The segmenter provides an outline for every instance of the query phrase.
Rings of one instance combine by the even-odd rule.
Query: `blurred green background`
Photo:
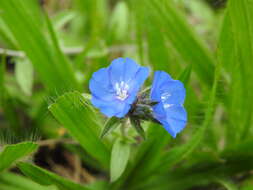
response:
[[[73,0],[0,0],[0,176],[0,190],[160,190],[237,190],[253,190],[253,131],[252,127],[253,105],[253,0]],[[116,144],[121,137],[120,129],[115,130],[102,139],[98,137],[108,120],[90,105],[88,83],[92,73],[100,68],[108,66],[113,59],[119,57],[130,57],[141,65],[149,66],[153,70],[164,70],[184,83],[187,90],[185,107],[188,113],[188,124],[175,140],[159,125],[147,122],[143,123],[147,138],[143,141],[134,130],[129,126],[124,144]],[[147,86],[151,84],[152,76],[147,81]]]

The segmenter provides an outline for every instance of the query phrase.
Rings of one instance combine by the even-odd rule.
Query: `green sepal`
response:
[[[130,118],[131,123],[134,128],[139,135],[145,140],[146,139],[145,135],[145,131],[144,130],[141,126],[141,123],[139,119],[135,118],[131,117],[133,118]]]
[[[109,131],[113,128],[117,126],[121,123],[121,119],[120,119],[116,117],[112,117],[108,119],[105,124],[103,128],[103,130],[100,136],[100,138],[102,138],[107,134],[108,134]]]

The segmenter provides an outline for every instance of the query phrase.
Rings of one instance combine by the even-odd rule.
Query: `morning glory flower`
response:
[[[106,68],[103,68],[94,73],[89,83],[89,87],[92,95],[91,103],[96,107],[99,108],[102,113],[109,117],[115,116],[119,118],[123,117],[128,113],[131,108],[131,105],[135,102],[138,93],[141,87],[148,76],[149,72],[149,68],[140,66],[134,62],[131,58],[118,58],[113,60],[110,66]]]
[[[150,94],[151,100],[158,103],[152,107],[154,116],[174,138],[175,138],[178,133],[185,127],[187,119],[187,114],[183,106],[185,98],[185,89],[183,83],[177,80],[172,79],[170,75],[165,72],[161,71],[156,71]]]

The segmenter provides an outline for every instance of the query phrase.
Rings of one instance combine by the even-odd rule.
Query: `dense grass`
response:
[[[64,0],[60,2],[55,0],[42,1],[28,0],[0,0],[0,186],[0,190],[25,190],[29,189],[54,190],[124,190],[186,190],[209,189],[248,190],[253,189],[253,132],[252,128],[253,104],[253,4],[252,0],[234,0],[224,1],[182,0],[127,0],[123,1],[101,0]],[[187,90],[185,107],[188,113],[188,125],[174,140],[160,125],[147,122],[143,123],[146,135],[145,141],[130,126],[122,142],[118,140],[122,135],[115,120],[108,120],[90,105],[88,83],[93,72],[108,65],[116,57],[131,57],[142,65],[149,66],[152,70],[164,70],[183,82]],[[117,129],[100,137],[102,130],[111,126]],[[147,82],[147,86],[151,84],[151,76]]]

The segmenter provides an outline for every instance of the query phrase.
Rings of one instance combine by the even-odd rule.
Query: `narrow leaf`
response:
[[[7,190],[56,190],[59,189],[55,186],[44,186],[40,185],[25,177],[20,175],[9,172],[4,172],[0,174],[0,189]]]
[[[172,46],[185,62],[191,64],[198,77],[209,87],[211,88],[214,77],[214,59],[211,55],[209,51],[205,46],[203,42],[197,36],[191,28],[189,24],[185,21],[186,19],[181,15],[173,1],[157,0],[150,0],[148,1],[144,0],[138,5],[143,8],[147,18],[153,18],[149,20],[154,20],[153,25],[157,27],[157,32],[163,33],[167,40],[168,39]],[[143,11],[136,13],[137,17],[142,16],[139,14],[143,14]],[[151,64],[156,64],[155,62]]]
[[[115,181],[121,176],[125,169],[127,165],[130,153],[130,148],[129,144],[118,139],[114,144],[112,149],[111,158],[110,170],[111,182],[113,182]]]
[[[57,175],[53,173],[34,165],[22,162],[18,164],[19,169],[27,176],[29,177],[36,182],[42,185],[52,185],[52,184],[56,185],[59,189],[64,190],[71,190],[69,189],[78,190],[88,190],[90,189],[79,184],[77,184],[71,181]]]
[[[33,76],[34,72],[33,71],[33,67],[29,60],[25,59],[16,59],[15,71],[15,75],[17,82],[19,85],[21,89],[26,95],[31,96],[32,92],[33,80]]]
[[[37,144],[30,142],[26,142],[22,143],[10,145],[5,146],[3,150],[0,154],[0,161],[1,159],[0,166],[0,171],[2,171],[8,168],[16,161],[30,154],[36,150],[38,146]]]
[[[252,102],[253,94],[252,90],[248,90],[253,88],[252,66],[251,66],[253,58],[253,25],[252,21],[253,15],[253,4],[251,0],[241,0],[239,1],[235,0],[231,0],[228,4],[228,13],[230,17],[231,21],[232,31],[235,46],[235,50],[236,61],[241,64],[237,67],[237,72],[240,71],[240,76],[242,80],[241,87],[239,87],[243,89],[243,97],[240,107],[236,107],[233,109],[238,109],[242,110],[239,119],[241,120],[238,127],[239,128],[238,132],[240,135],[240,140],[243,140],[249,134],[252,118],[253,103]]]
[[[145,138],[145,132],[143,128],[142,129],[141,124],[139,120],[134,118],[131,118],[130,120],[132,125],[138,134],[145,140],[146,136]]]
[[[50,106],[49,105],[49,109],[54,116],[70,133],[82,146],[87,152],[101,163],[104,167],[108,168],[110,155],[109,151],[107,148],[99,138],[99,129],[100,127],[96,121],[97,117],[90,105],[86,101],[84,97],[78,92],[69,92],[71,93],[66,93],[62,96],[57,99],[55,103]]]
[[[187,66],[179,76],[178,79],[179,80],[184,83],[185,86],[187,86],[190,78],[192,69],[192,65],[188,65],[190,66]]]
[[[77,89],[78,85],[72,68],[70,64],[63,55],[62,53],[59,53],[58,47],[55,40],[47,39],[44,34],[43,20],[42,14],[39,9],[39,5],[32,0],[28,0],[24,1],[20,0],[10,0],[8,1],[0,1],[0,7],[1,17],[3,21],[16,39],[18,47],[23,50],[33,65],[44,85],[52,92],[58,91],[57,93],[72,89]],[[50,34],[52,35],[52,31]]]
[[[100,138],[102,138],[114,127],[119,124],[120,124],[120,120],[121,121],[119,118],[115,117],[112,117],[108,119],[105,124],[103,128],[103,130],[100,136]]]

